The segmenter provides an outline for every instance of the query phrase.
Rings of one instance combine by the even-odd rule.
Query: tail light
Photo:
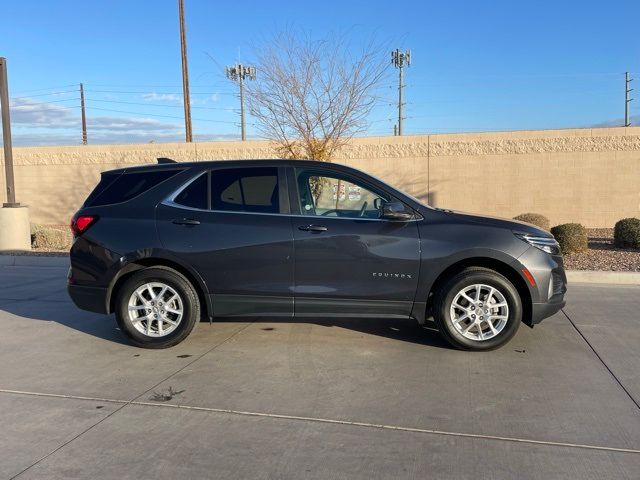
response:
[[[81,235],[83,233],[96,221],[98,217],[94,215],[80,215],[71,219],[70,228],[75,236]]]

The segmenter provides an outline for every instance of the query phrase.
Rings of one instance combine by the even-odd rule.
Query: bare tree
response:
[[[284,157],[330,161],[338,149],[342,147],[355,135],[364,131],[367,126],[367,118],[377,101],[377,90],[387,68],[386,51],[371,42],[355,55],[343,37],[331,37],[320,40],[311,40],[306,35],[297,36],[289,32],[275,36],[266,48],[258,52],[256,65],[258,72],[257,81],[247,87],[249,111],[256,120],[260,135],[275,142],[279,155]]]

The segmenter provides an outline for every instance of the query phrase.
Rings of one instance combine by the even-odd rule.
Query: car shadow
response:
[[[315,318],[263,317],[252,318],[226,317],[214,319],[214,323],[249,322],[266,325],[262,330],[269,331],[275,329],[272,324],[285,323],[311,324],[326,327],[336,327],[395,340],[439,348],[451,348],[442,338],[437,331],[422,327],[413,319],[382,318]],[[94,314],[77,309],[71,302],[31,299],[29,300],[12,300],[0,301],[0,312],[4,311],[28,320],[55,322],[66,327],[103,340],[125,345],[131,345],[127,338],[119,329],[113,315]],[[208,322],[203,320],[198,327],[198,330],[207,328]]]
[[[215,318],[214,322],[226,322],[251,321],[257,325],[263,324],[266,326],[261,330],[270,331],[278,328],[268,324],[310,324],[325,327],[341,328],[369,335],[377,336],[399,341],[439,348],[452,349],[435,328],[429,328],[421,326],[414,319],[382,318],[342,317],[322,318],[262,317],[249,319],[233,317]]]
[[[54,322],[82,333],[104,340],[124,345],[132,345],[119,329],[113,315],[101,315],[79,310],[71,302],[61,301],[43,301],[39,299],[29,299],[27,300],[12,300],[0,302],[0,312],[5,312],[20,317],[24,320],[32,320],[50,322]]]

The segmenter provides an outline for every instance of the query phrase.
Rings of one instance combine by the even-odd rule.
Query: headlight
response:
[[[560,255],[560,247],[557,241],[552,237],[548,237],[536,236],[528,234],[514,233],[518,238],[535,247],[547,253],[554,255]]]

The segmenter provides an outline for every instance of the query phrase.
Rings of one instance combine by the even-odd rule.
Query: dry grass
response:
[[[31,233],[31,241],[33,249],[39,251],[68,251],[71,245],[72,239],[72,233],[67,225],[44,225],[32,224]]]

